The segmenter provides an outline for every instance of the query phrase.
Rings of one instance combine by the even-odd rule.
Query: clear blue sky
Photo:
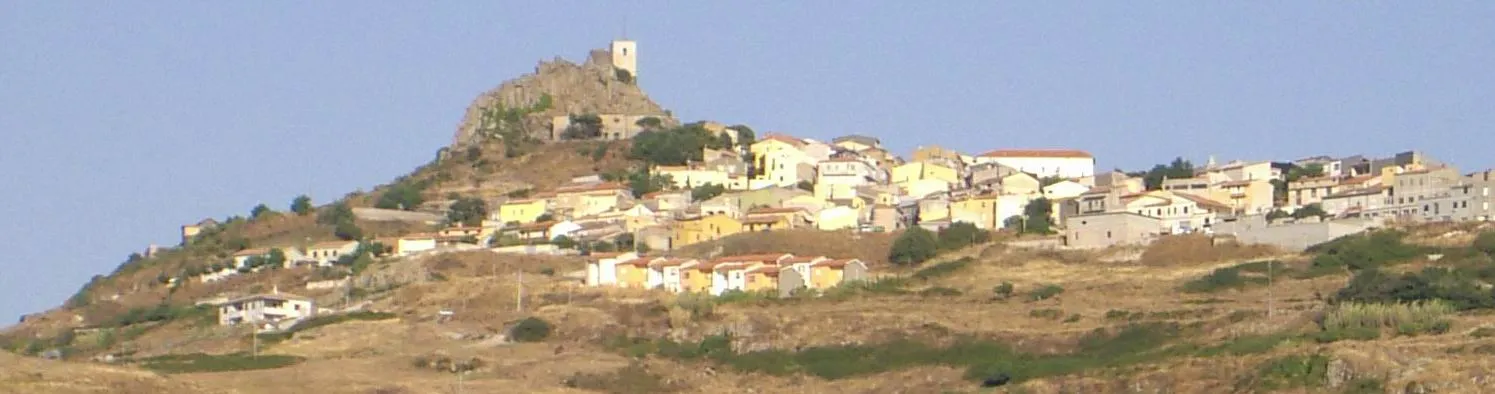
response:
[[[261,201],[283,210],[293,196],[307,192],[321,202],[392,179],[429,160],[448,140],[472,97],[557,55],[577,60],[626,30],[639,44],[641,85],[659,102],[685,120],[712,119],[807,137],[870,133],[905,154],[918,144],[940,144],[972,152],[996,148],[1071,147],[1095,152],[1102,167],[1140,168],[1181,155],[1193,158],[1291,159],[1316,154],[1384,154],[1416,148],[1470,170],[1490,166],[1495,121],[1495,2],[1086,2],[798,2],[567,1],[414,3],[385,1],[107,2],[0,0],[0,212],[8,223],[0,228],[0,324],[60,303],[92,274],[110,271],[129,254],[151,243],[172,244],[181,223],[242,213]]]

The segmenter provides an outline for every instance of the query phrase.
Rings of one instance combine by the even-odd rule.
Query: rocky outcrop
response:
[[[559,58],[539,63],[534,72],[503,83],[498,87],[481,94],[471,103],[459,124],[452,143],[454,149],[481,142],[482,137],[478,132],[484,110],[500,105],[504,108],[534,108],[548,94],[551,102],[550,108],[526,114],[523,127],[530,136],[543,140],[550,140],[550,120],[556,116],[576,114],[614,114],[667,116],[667,111],[653,101],[632,81],[622,81],[612,65],[609,51],[593,49],[586,62],[578,64]]]

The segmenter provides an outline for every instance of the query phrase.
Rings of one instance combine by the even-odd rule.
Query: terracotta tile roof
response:
[[[746,262],[776,262],[785,256],[793,257],[792,255],[785,253],[779,254],[767,254],[745,255],[726,256],[720,257],[710,260],[711,263]]]
[[[800,139],[780,133],[769,133],[760,140],[773,140],[787,143],[796,147],[804,147],[806,144]]]
[[[857,259],[841,259],[839,260],[828,260],[822,261],[812,264],[812,267],[844,268],[848,264],[861,261]]]
[[[1352,184],[1362,184],[1374,180],[1380,176],[1374,175],[1363,175],[1345,179],[1340,183],[1348,185]]]
[[[287,300],[306,301],[311,301],[310,298],[288,293],[273,293],[271,294],[256,294],[237,298],[226,301],[225,304],[236,303],[246,301],[262,299]]]
[[[807,210],[803,207],[760,207],[756,208],[753,208],[748,211],[749,214],[768,214],[791,213],[805,211]]]
[[[780,264],[789,265],[803,263],[810,263],[820,259],[824,259],[824,256],[797,256],[782,260]]]
[[[646,256],[629,260],[619,263],[619,265],[629,265],[639,267],[647,267],[653,260],[661,258],[655,257],[650,257]]]
[[[649,264],[650,267],[655,267],[660,268],[667,267],[682,266],[689,263],[698,261],[694,259],[680,258],[666,258],[664,259],[659,259],[654,261]]]
[[[516,230],[523,231],[544,230],[557,223],[558,222],[552,221],[545,221],[543,222],[538,222],[526,224],[521,225],[516,227]]]
[[[1231,207],[1228,205],[1200,196],[1193,195],[1185,193],[1175,193],[1176,196],[1193,202],[1197,205],[1209,209],[1230,211]]]
[[[1081,150],[1063,149],[999,149],[980,154],[981,157],[1011,157],[1034,158],[1093,158],[1092,154]]]
[[[752,264],[746,263],[720,263],[722,264],[717,264],[712,267],[712,271],[727,271],[744,269],[748,268]]]
[[[768,224],[777,223],[783,220],[783,218],[778,216],[748,216],[740,221],[740,223],[745,224]]]

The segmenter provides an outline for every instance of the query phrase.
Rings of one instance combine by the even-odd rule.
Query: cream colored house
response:
[[[305,259],[316,263],[317,266],[330,266],[339,259],[344,256],[353,254],[358,250],[359,243],[355,241],[331,241],[327,242],[318,242],[307,247],[304,257]]]
[[[793,186],[802,181],[814,182],[815,172],[815,164],[819,161],[804,151],[806,143],[799,139],[779,134],[772,133],[750,145],[750,150],[754,155],[756,162],[754,167],[760,172],[754,179],[766,180],[780,186]]]
[[[828,231],[857,228],[860,223],[861,212],[855,208],[847,206],[836,206],[824,209],[817,213],[816,225],[819,230]]]
[[[1064,180],[1041,188],[1043,196],[1050,200],[1056,200],[1080,196],[1090,190],[1090,187],[1084,185],[1078,182],[1070,180]]]
[[[230,300],[219,305],[219,325],[230,326],[246,323],[258,325],[266,324],[277,325],[285,321],[293,321],[313,316],[317,313],[315,303],[309,298],[280,293],[277,289],[276,293],[255,295]]]
[[[624,203],[632,200],[631,191],[625,186],[615,183],[603,183],[605,184],[572,186],[559,188],[555,191],[554,208],[558,211],[575,218],[592,216],[617,209]]]
[[[641,257],[637,253],[631,252],[623,252],[621,253],[593,253],[587,257],[586,275],[585,284],[589,286],[618,286],[617,269],[617,265],[622,262],[632,260]]]
[[[1326,177],[1306,178],[1288,183],[1288,196],[1287,203],[1288,207],[1294,209],[1303,207],[1308,205],[1321,203],[1322,199],[1337,192],[1339,187],[1339,180],[1325,176]]]
[[[1001,178],[1001,193],[1013,195],[1036,195],[1042,193],[1041,181],[1030,174],[1021,172],[1006,176]]]
[[[712,184],[726,186],[730,184],[730,174],[726,171],[708,168],[697,165],[688,165],[686,166],[656,166],[653,171],[654,175],[667,176],[676,188],[683,189],[688,189]]]
[[[1068,149],[1011,149],[989,151],[976,157],[976,163],[995,163],[1016,169],[1019,171],[1034,174],[1038,177],[1053,177],[1069,179],[1080,178],[1094,175],[1095,159],[1090,153],[1084,151]]]

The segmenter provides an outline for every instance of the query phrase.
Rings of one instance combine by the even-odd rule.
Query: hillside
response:
[[[201,385],[166,378],[151,372],[133,369],[76,363],[69,363],[31,359],[0,352],[0,387],[0,393],[13,394],[46,393],[160,393],[164,394],[211,393],[222,392],[209,389]]]
[[[471,392],[978,392],[981,380],[1004,375],[1024,392],[1371,392],[1412,387],[1414,392],[1476,392],[1491,382],[1489,352],[1494,330],[1478,303],[1474,311],[1449,314],[1441,327],[1379,330],[1371,337],[1324,329],[1323,316],[1336,308],[1325,297],[1373,300],[1377,293],[1346,290],[1349,275],[1315,268],[1332,250],[1263,256],[1250,249],[1195,260],[1179,254],[1173,263],[1100,262],[1103,252],[1084,253],[1017,249],[995,243],[971,247],[875,283],[827,292],[821,297],[765,298],[748,295],[711,299],[650,291],[578,287],[569,274],[583,268],[580,258],[512,257],[481,251],[384,262],[372,268],[361,278],[404,278],[362,288],[352,301],[379,312],[299,330],[287,338],[263,338],[259,356],[292,364],[213,373],[184,372],[159,361],[164,354],[216,354],[214,363],[227,363],[252,346],[247,337],[185,315],[162,323],[113,349],[134,349],[138,365],[174,374],[167,381],[149,376],[146,381],[235,388],[239,393],[267,393],[304,390],[332,393],[452,393],[459,376],[436,368],[462,365],[461,386]],[[1426,267],[1475,267],[1490,258],[1442,240],[1444,258],[1434,261],[1412,251],[1466,229],[1428,228],[1410,234],[1354,238],[1336,244],[1355,248],[1389,272],[1424,272]],[[755,251],[767,245],[831,255],[854,248],[870,254],[887,253],[845,233],[831,233],[797,246],[769,233],[722,240],[723,249]],[[517,323],[531,317],[550,323],[550,334],[540,341],[513,343]],[[1279,261],[1269,287],[1264,263],[1241,264],[1261,258]],[[328,305],[341,305],[340,293],[318,295]],[[436,318],[442,309],[454,312],[449,321]],[[1366,248],[1359,239],[1387,247]],[[62,366],[94,369],[74,361]],[[1153,256],[1178,246],[1160,246]],[[524,272],[522,299],[517,279]]]

